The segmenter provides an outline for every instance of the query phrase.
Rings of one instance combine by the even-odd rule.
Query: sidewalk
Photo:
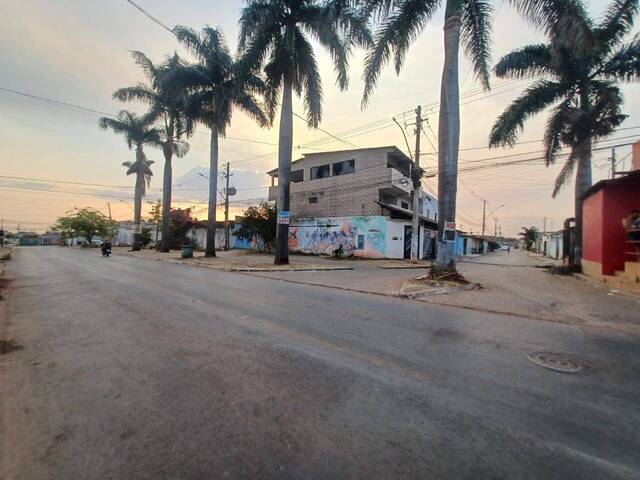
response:
[[[484,289],[472,291],[455,292],[445,295],[426,297],[419,299],[426,302],[507,313],[558,322],[621,328],[640,329],[640,297],[609,289],[604,285],[588,281],[576,276],[554,276],[544,268],[538,268],[555,262],[550,259],[518,250],[512,250],[510,254],[501,250],[470,261],[462,261],[458,263],[458,270],[470,281],[480,283]]]
[[[550,259],[518,250],[498,251],[486,255],[462,258],[457,264],[459,271],[471,282],[480,284],[482,288],[478,290],[425,289],[424,294],[410,296],[415,301],[579,325],[616,328],[627,331],[640,332],[640,297],[612,290],[601,284],[590,282],[576,276],[555,276],[542,267],[557,263]],[[416,265],[404,260],[353,260],[311,256],[290,255],[291,265],[273,266],[273,256],[238,250],[218,252],[216,258],[205,258],[200,251],[194,259],[180,260],[180,252],[161,253],[150,250],[130,252],[123,248],[114,250],[115,254],[126,255],[236,272],[277,280],[389,296],[402,296],[403,285],[412,279],[426,274],[427,261]]]

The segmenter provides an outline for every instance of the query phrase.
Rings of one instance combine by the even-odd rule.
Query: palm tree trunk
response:
[[[169,252],[171,245],[171,231],[170,218],[171,206],[172,184],[172,166],[171,164],[173,152],[173,147],[172,142],[169,141],[164,143],[163,148],[163,152],[165,159],[163,178],[162,223],[162,231],[161,252]]]
[[[281,111],[279,130],[278,173],[278,189],[277,206],[279,214],[283,212],[289,212],[290,204],[290,180],[292,149],[293,124],[292,107],[292,79],[290,75],[285,75]],[[289,224],[277,224],[275,264],[289,264],[288,251],[288,246]]]
[[[576,171],[575,196],[575,217],[576,221],[575,226],[574,264],[579,268],[581,264],[582,253],[583,227],[583,204],[582,195],[589,189],[592,184],[592,168],[591,164],[592,152],[591,138],[586,138],[577,145],[578,152],[578,163]],[[587,114],[590,112],[590,102],[588,94],[589,86],[585,84],[580,91],[580,109]]]
[[[210,151],[209,187],[208,219],[206,243],[206,250],[205,255],[208,257],[215,257],[216,221],[217,197],[218,162],[218,132],[216,128],[211,128]]]
[[[445,241],[444,234],[445,222],[455,222],[456,216],[457,174],[460,129],[458,61],[461,23],[461,13],[459,9],[453,10],[452,4],[459,4],[459,1],[447,0],[447,11],[444,28],[444,45],[445,55],[441,86],[441,95],[439,119],[438,146],[438,233],[439,237],[437,259],[437,267],[442,268],[454,268],[454,243]]]
[[[579,267],[581,263],[582,253],[583,229],[583,201],[582,197],[592,184],[592,170],[591,166],[592,152],[591,139],[586,139],[576,147],[578,150],[578,163],[576,172],[575,195],[575,229],[574,264]]]
[[[141,166],[144,165],[144,156],[142,150],[138,148],[136,151],[136,162],[138,165],[138,170],[136,173],[136,179],[134,195],[134,209],[133,232],[133,244],[132,251],[139,251],[141,248],[140,240],[141,234],[141,221],[142,199],[142,191],[145,179],[144,178],[144,173]]]

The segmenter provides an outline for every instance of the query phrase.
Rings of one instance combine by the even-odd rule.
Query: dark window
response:
[[[311,180],[319,179],[329,177],[330,175],[330,165],[321,165],[323,166],[312,167],[310,171],[311,175],[311,177],[310,175]]]
[[[333,164],[333,176],[337,176],[342,175],[354,173],[355,169],[355,160],[348,160],[340,162]]]
[[[312,204],[318,203],[318,197],[309,197],[309,203]]]
[[[409,204],[406,202],[401,202],[401,207],[404,209],[409,209]]]
[[[364,234],[358,234],[357,237],[357,249],[360,250],[364,250],[364,246],[365,238]]]
[[[291,181],[292,183],[296,183],[303,182],[304,178],[304,170],[300,169],[302,170],[299,170],[291,171]]]

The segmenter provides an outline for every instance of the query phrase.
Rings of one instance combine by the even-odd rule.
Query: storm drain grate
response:
[[[566,355],[548,352],[539,352],[527,354],[527,358],[533,363],[541,367],[562,373],[575,373],[583,370],[584,366],[579,363],[575,360]]]

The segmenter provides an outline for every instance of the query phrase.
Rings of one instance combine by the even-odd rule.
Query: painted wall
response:
[[[631,260],[630,256],[625,255],[625,251],[633,251],[632,247],[626,243],[627,234],[622,224],[623,219],[628,216],[631,210],[639,208],[640,204],[640,185],[636,184],[611,185],[604,188],[603,239],[603,274],[612,275],[618,270],[624,270],[625,260]]]
[[[629,215],[630,211],[640,205],[640,189],[634,182],[629,184],[607,185],[586,199],[583,204],[583,259],[601,265],[601,271],[596,273],[607,275],[614,275],[616,270],[624,270],[625,259],[630,260],[624,253],[631,248],[626,243],[627,235],[622,223],[622,219]]]
[[[193,228],[189,230],[188,235],[196,240],[196,248],[202,250],[206,249],[207,228]],[[222,228],[216,228],[216,236],[215,243],[216,249],[223,249],[225,244],[225,230],[222,226]],[[229,242],[229,248],[235,248],[235,244],[236,238],[233,234],[233,228],[230,233]]]
[[[602,223],[603,219],[604,191],[599,189],[599,191],[585,199],[583,203],[583,259],[600,264],[602,263],[602,256],[603,232]]]
[[[292,252],[299,252],[330,255],[341,245],[346,253],[356,256],[376,258],[403,258],[404,248],[404,227],[409,222],[395,221],[383,216],[352,216],[350,217],[338,217],[303,219],[296,220],[290,227],[289,247]]]

